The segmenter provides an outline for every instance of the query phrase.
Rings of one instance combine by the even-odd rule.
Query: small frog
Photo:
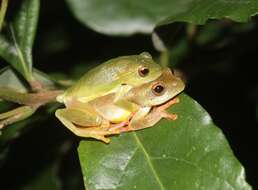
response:
[[[112,59],[94,68],[88,72],[75,84],[61,95],[57,96],[57,101],[68,105],[71,100],[75,100],[84,103],[86,103],[101,96],[111,93],[116,92],[116,98],[117,100],[121,97],[132,87],[138,86],[142,84],[153,80],[157,78],[161,75],[162,71],[161,66],[155,63],[149,53],[145,52],[138,55],[123,56]],[[127,85],[120,85],[125,84]]]
[[[136,87],[131,88],[118,100],[116,100],[116,93],[114,92],[96,98],[85,103],[75,98],[66,103],[66,108],[57,110],[56,115],[63,124],[75,134],[82,137],[90,137],[101,140],[107,143],[110,141],[106,136],[117,134],[124,132],[137,130],[153,126],[156,123],[163,117],[175,120],[177,115],[165,112],[164,110],[171,105],[179,101],[174,97],[183,90],[185,85],[179,78],[175,77],[169,68],[165,68],[162,73],[161,76],[154,80]],[[121,86],[128,86],[125,84],[121,84]]]

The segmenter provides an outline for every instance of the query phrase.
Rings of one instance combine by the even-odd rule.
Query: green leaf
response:
[[[72,12],[80,22],[98,32],[113,35],[128,35],[136,33],[151,33],[153,29],[157,24],[166,19],[166,23],[169,23],[177,21],[183,21],[198,24],[204,24],[209,19],[213,19],[228,18],[240,22],[246,22],[250,17],[258,12],[258,5],[257,0],[220,1],[208,0],[169,0],[171,1],[163,0],[140,0],[142,1],[134,0],[127,0],[119,1],[111,0],[107,1],[99,0],[89,0],[85,1],[79,0],[66,0]]]
[[[39,70],[35,69],[33,69],[33,76],[35,77],[36,81],[39,81],[42,85],[43,83],[43,85],[45,89],[49,89],[54,88],[55,84],[55,81],[51,80],[53,79],[51,78],[45,73]]]
[[[220,129],[215,126],[207,112],[195,101],[186,95],[182,94],[179,97],[181,102],[173,106],[169,110],[179,116],[176,121],[161,120],[155,127],[136,132],[133,132],[112,137],[110,145],[99,142],[82,140],[78,149],[85,185],[88,190],[105,189],[113,190],[128,189],[139,189],[143,190],[152,189],[158,190],[169,189],[198,190],[203,189],[215,190],[219,189],[228,190],[236,189],[247,190],[252,189],[245,180],[244,170],[240,163],[234,156],[225,138]]]
[[[15,89],[20,92],[26,92],[27,90],[26,86],[23,83],[18,77],[16,73],[10,68],[8,67],[6,67],[0,70],[0,87],[5,86],[5,87],[9,87]]]
[[[16,72],[9,67],[6,67],[0,70],[0,87],[4,86],[5,87],[9,87],[15,89],[20,92],[27,92],[28,90],[26,86],[22,80],[19,77]],[[49,88],[53,88],[55,84],[46,74],[38,70],[34,69],[33,70],[33,75],[37,81],[38,81],[42,84],[43,84],[45,89]]]
[[[32,48],[37,27],[38,18],[40,1],[38,0],[23,0],[21,6],[19,10],[15,16],[13,21],[9,24],[10,31],[7,37],[1,34],[0,39],[0,55],[9,63],[19,72],[24,76],[27,81],[32,81],[34,80],[32,72]],[[10,40],[7,38],[10,37]]]

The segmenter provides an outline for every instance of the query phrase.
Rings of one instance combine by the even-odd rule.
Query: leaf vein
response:
[[[130,163],[132,159],[135,155],[138,149],[139,149],[138,145],[133,151],[133,155],[132,153],[131,157],[127,163],[124,169],[122,170],[125,171],[127,171],[125,170],[129,167],[128,166]],[[119,187],[122,180],[125,173],[126,172],[123,172],[118,181],[118,185]]]
[[[26,67],[26,63],[22,52],[16,40],[15,34],[13,28],[11,24],[10,27],[13,40],[17,54],[20,60],[20,62],[24,71],[24,73],[27,79],[30,80],[30,74],[28,68]]]
[[[190,162],[186,160],[181,158],[177,158],[172,156],[169,156],[165,157],[151,157],[152,160],[167,160],[172,159],[176,161],[180,161],[185,163],[198,169],[202,172],[212,176],[215,178],[216,178],[220,181],[222,181],[229,185],[232,189],[235,189],[233,185],[231,183],[224,179],[218,176],[213,174],[206,171],[202,168],[200,167],[196,164]]]
[[[146,158],[147,162],[150,167],[151,170],[154,175],[154,176],[157,181],[158,185],[159,185],[161,190],[165,190],[165,188],[162,183],[161,180],[157,174],[155,169],[152,163],[151,164],[151,159],[149,155],[144,146],[139,139],[136,133],[133,133],[133,135],[135,139],[138,146],[140,147],[144,154]]]

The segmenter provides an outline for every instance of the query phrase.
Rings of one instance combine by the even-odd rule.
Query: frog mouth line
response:
[[[183,91],[180,92],[175,96],[171,99],[167,100],[167,101],[157,105],[153,106],[152,107],[150,111],[154,109],[154,108],[161,107],[167,104],[167,103],[176,99],[178,99],[178,101],[174,104],[179,103],[179,101],[178,97],[182,92]],[[170,105],[168,106],[163,110],[165,110],[172,106],[173,105]]]

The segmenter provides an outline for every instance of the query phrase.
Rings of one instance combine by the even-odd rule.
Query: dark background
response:
[[[247,180],[256,190],[258,186],[257,147],[258,121],[258,76],[257,72],[258,54],[258,20],[255,18],[247,24],[239,24],[228,22],[211,22],[219,28],[219,34],[207,42],[201,44],[197,37],[187,41],[187,49],[182,57],[175,55],[176,62],[171,61],[184,75],[187,80],[187,86],[185,92],[200,103],[212,117],[216,125],[222,129],[229,142],[236,156],[246,169]],[[79,23],[71,14],[63,1],[54,1],[50,2],[42,1],[38,30],[33,51],[35,67],[56,77],[73,78],[79,78],[88,66],[121,55],[138,54],[146,50],[157,57],[159,53],[154,49],[149,35],[136,35],[129,37],[122,37],[106,36],[95,32]],[[29,184],[31,179],[47,168],[51,168],[58,173],[63,189],[83,189],[83,184],[76,148],[80,139],[76,137],[67,130],[65,130],[57,120],[52,116],[41,123],[32,121],[30,130],[8,144],[8,160],[2,164],[1,173],[1,187],[9,187],[5,189],[19,189]],[[176,45],[172,38],[171,53]],[[199,33],[205,30],[205,26],[197,29]],[[40,110],[37,115],[46,114],[44,110]],[[182,34],[181,38],[186,38],[186,34]],[[12,11],[8,16],[12,18]],[[14,9],[17,5],[11,5]]]

